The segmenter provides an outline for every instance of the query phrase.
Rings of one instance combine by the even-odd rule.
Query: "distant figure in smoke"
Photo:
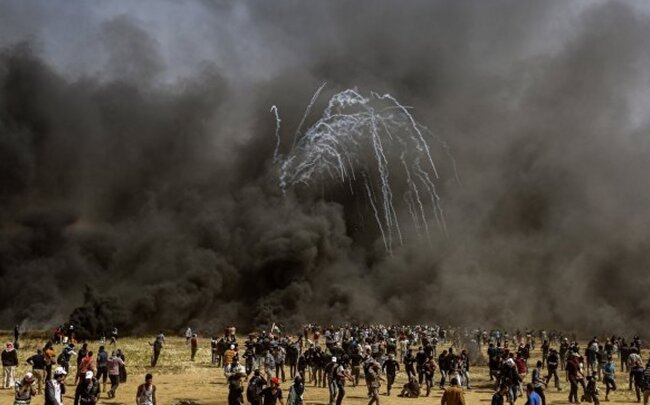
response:
[[[136,397],[136,405],[157,405],[156,400],[156,386],[152,383],[153,379],[152,374],[146,374],[145,379],[145,383],[139,385],[137,390]]]
[[[114,327],[111,332],[111,338],[110,345],[116,345],[118,337],[118,328]]]
[[[188,327],[185,332],[186,342],[186,344],[189,344],[191,339],[193,335],[192,330],[190,327]]]
[[[193,334],[190,340],[191,352],[191,361],[194,361],[198,348],[198,341],[197,334]]]
[[[151,367],[155,367],[157,363],[162,349],[165,342],[165,338],[163,332],[162,334],[162,330],[156,337],[153,343],[149,343],[152,347],[153,351],[151,359]]]
[[[20,330],[19,325],[15,325],[13,332],[14,334],[14,345],[15,345],[19,342],[20,334]]]

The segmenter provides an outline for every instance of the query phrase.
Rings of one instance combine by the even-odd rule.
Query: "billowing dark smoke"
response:
[[[619,2],[322,2],[236,2],[229,4],[145,2],[90,6],[54,1],[27,4],[16,0],[0,6],[0,328],[23,322],[29,327],[51,326],[70,317],[84,321],[91,335],[114,325],[132,333],[191,325],[208,331],[229,322],[250,326],[276,321],[291,326],[307,321],[449,322],[455,324],[547,327],[594,332],[618,330],[645,332],[642,322],[649,314],[650,219],[648,93],[650,82],[650,13]],[[280,192],[273,159],[275,122],[268,108],[276,104],[283,115],[283,145],[288,145],[312,92],[325,81],[328,85],[307,123],[317,120],[328,96],[349,87],[387,92],[414,108],[416,118],[448,141],[458,164],[459,184],[449,166],[441,168],[443,202],[449,237],[435,236],[431,244],[413,239],[387,256],[367,205],[329,184]]]

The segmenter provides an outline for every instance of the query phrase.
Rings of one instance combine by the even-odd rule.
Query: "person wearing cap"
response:
[[[74,405],[95,405],[99,398],[99,394],[100,390],[99,385],[99,381],[94,377],[94,373],[92,371],[88,371],[84,374],[84,378],[77,386],[75,393]]]
[[[282,391],[279,386],[280,385],[279,378],[273,377],[270,381],[270,386],[263,389],[261,393],[262,401],[262,405],[276,405],[277,401],[282,405],[284,405],[284,403],[282,395]]]
[[[462,389],[459,385],[458,379],[454,376],[451,380],[451,386],[445,390],[442,396],[441,401],[441,405],[465,405],[464,393]]]
[[[46,382],[45,393],[45,400],[44,405],[63,405],[63,396],[65,393],[65,386],[64,382],[67,372],[61,367],[57,367],[53,373],[53,378]]]
[[[32,396],[37,394],[36,390],[33,384],[35,381],[33,374],[28,372],[21,380],[16,382],[15,389],[15,394],[14,405],[30,405]]]
[[[42,350],[38,349],[36,354],[30,357],[25,361],[32,366],[32,374],[35,378],[37,389],[37,395],[40,395],[42,392],[42,386],[45,375],[46,360]]]
[[[15,377],[16,369],[18,362],[17,352],[14,346],[11,342],[7,342],[4,349],[1,354],[1,360],[3,368],[3,389],[9,389],[14,388],[15,384]]]
[[[145,375],[145,383],[138,386],[136,394],[136,405],[156,405],[156,386],[152,383],[153,379],[153,375],[149,373]]]

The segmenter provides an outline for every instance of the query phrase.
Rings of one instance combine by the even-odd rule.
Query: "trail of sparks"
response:
[[[404,242],[396,207],[394,203],[394,189],[390,183],[401,179],[406,183],[402,198],[407,204],[411,219],[417,232],[423,227],[427,238],[431,240],[427,214],[429,203],[425,203],[422,196],[428,196],[434,216],[442,233],[448,233],[435,183],[440,178],[426,138],[431,137],[440,143],[455,168],[455,163],[446,143],[414,119],[407,106],[402,105],[391,95],[371,92],[369,97],[364,97],[355,89],[349,89],[332,96],[320,119],[301,135],[301,130],[325,83],[316,92],[307,107],[295,134],[292,147],[286,157],[279,156],[280,140],[280,118],[275,105],[270,110],[275,114],[277,142],[273,162],[280,162],[279,184],[283,192],[298,184],[310,184],[325,177],[348,185],[352,193],[352,184],[362,178],[369,204],[380,232],[387,252],[392,253],[395,240],[400,244]],[[421,162],[426,162],[423,169]]]

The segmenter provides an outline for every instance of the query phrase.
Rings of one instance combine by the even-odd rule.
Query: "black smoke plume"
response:
[[[54,326],[73,317],[91,336],[115,325],[132,334],[191,326],[204,330],[219,330],[227,322],[249,327],[276,322],[292,327],[304,322],[436,322],[467,325],[570,329],[585,332],[646,331],[642,321],[649,315],[650,216],[648,103],[650,15],[641,5],[617,2],[438,1],[434,2],[182,2],[126,2],[94,7],[62,1],[35,2],[7,1],[0,9],[0,328],[23,322],[26,327]],[[307,122],[316,120],[328,94],[351,87],[388,92],[412,107],[417,118],[448,142],[457,161],[461,186],[448,165],[443,169],[442,195],[450,237],[437,236],[431,244],[412,240],[389,256],[384,252],[368,206],[330,184],[280,193],[273,158],[275,124],[268,108],[277,104],[283,117],[283,147],[288,146],[311,93],[325,81],[329,85]]]

